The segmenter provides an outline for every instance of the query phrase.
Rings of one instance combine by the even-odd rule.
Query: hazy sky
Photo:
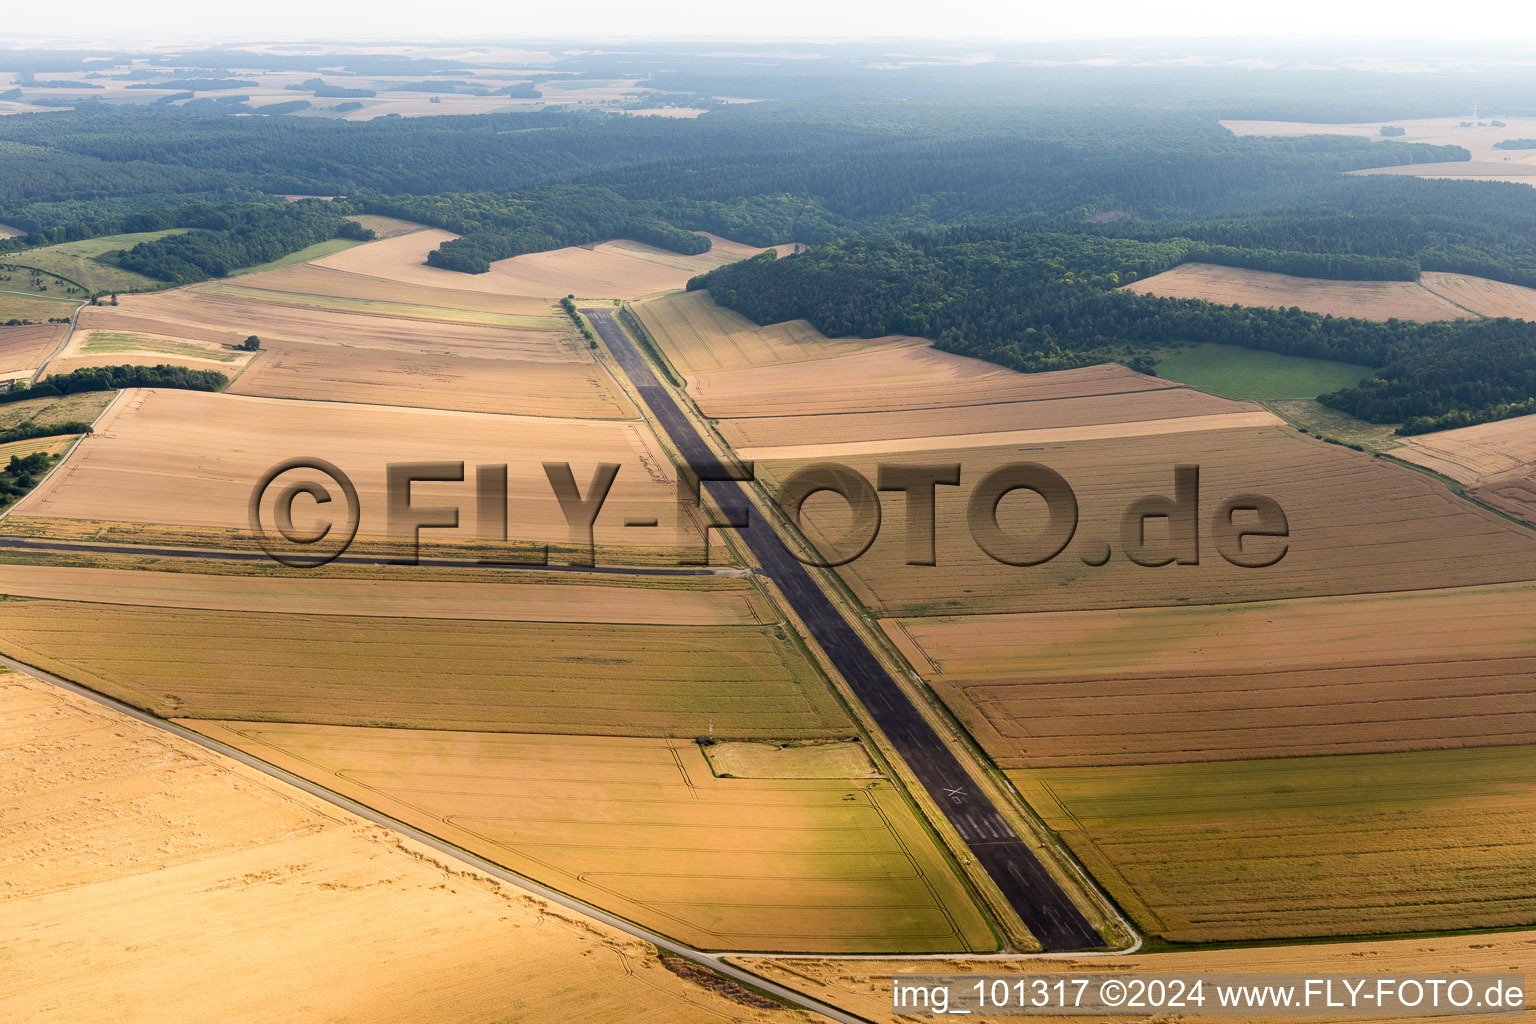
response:
[[[104,45],[132,38],[362,39],[493,38],[612,38],[629,36],[735,38],[901,37],[1017,40],[1083,38],[1340,35],[1370,39],[1485,40],[1505,43],[1536,38],[1536,4],[1529,0],[1476,0],[1449,4],[1439,0],[1282,0],[1273,4],[1239,0],[1057,0],[1046,4],[1015,0],[542,0],[459,0],[447,3],[418,0],[264,0],[234,4],[224,0],[72,0],[67,5],[5,0],[0,33],[83,38]]]

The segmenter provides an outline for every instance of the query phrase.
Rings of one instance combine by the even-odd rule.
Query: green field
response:
[[[165,288],[166,283],[98,261],[96,257],[108,252],[129,249],[142,242],[156,240],[179,232],[174,230],[104,236],[21,251],[5,258],[18,265],[35,268],[61,276],[97,292],[124,292]]]
[[[1294,425],[1316,436],[1355,445],[1373,452],[1387,451],[1402,445],[1395,433],[1398,424],[1373,424],[1358,419],[1344,412],[1326,407],[1311,399],[1279,399],[1265,402],[1266,407]]]
[[[1373,371],[1369,367],[1324,360],[1284,355],[1267,351],[1211,344],[1197,344],[1154,353],[1157,375],[1186,384],[1212,394],[1236,400],[1256,401],[1278,399],[1311,398],[1351,386]]]
[[[55,318],[71,316],[79,303],[79,299],[53,298],[46,295],[23,295],[0,290],[0,325],[14,320],[42,323]],[[0,289],[5,285],[0,282]]]
[[[1530,884],[1536,864],[1536,747],[1505,747],[1219,762],[1009,771],[1023,796],[1145,931],[1165,939],[1194,942],[1501,927],[1536,923],[1536,895]]]
[[[233,271],[229,276],[233,277],[285,268],[328,256],[363,243],[355,240],[338,238],[321,242],[266,263]]]
[[[13,428],[30,422],[45,423],[61,423],[75,421],[93,421],[117,395],[116,391],[84,392],[55,397],[36,398],[0,405],[0,430]]]
[[[105,331],[94,331],[79,351],[84,354],[137,353],[147,352],[196,359],[224,362],[235,362],[238,357],[237,353],[226,348],[162,338],[156,338],[131,332]]]

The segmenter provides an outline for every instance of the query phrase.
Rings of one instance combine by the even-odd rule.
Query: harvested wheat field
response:
[[[0,675],[0,804],[7,826],[0,834],[0,917],[6,938],[6,970],[0,973],[0,1015],[9,1020],[133,1022],[197,1019],[316,1023],[347,1018],[406,1022],[452,1015],[455,1020],[563,1022],[578,1016],[672,1024],[701,1020],[758,1021],[769,1015],[675,976],[659,963],[651,946],[518,890],[183,740],[25,676]],[[810,1020],[781,1007],[772,1020]]]
[[[373,615],[351,615],[332,604],[326,613],[234,611],[29,599],[0,602],[0,652],[163,716],[422,728],[650,736],[695,736],[713,727],[723,737],[775,738],[844,736],[854,729],[834,694],[806,657],[775,624],[683,625],[602,621],[618,617],[610,608],[594,616],[599,621],[551,621],[447,617],[451,604],[427,617],[389,617],[389,601]],[[651,590],[643,587],[629,599],[644,603]],[[402,595],[397,604],[424,600]]]
[[[1406,439],[1402,446],[1394,451],[1394,456],[1430,469],[1468,486],[1467,495],[1510,516],[1536,526],[1536,416],[1523,416],[1489,423],[1419,435]]]
[[[57,348],[69,329],[69,324],[41,324],[22,326],[0,326],[0,380],[30,378],[46,358]]]
[[[1211,401],[1228,401],[1191,389],[1171,389],[1135,399],[1116,398],[1017,403],[894,414],[858,413],[841,416],[721,421],[721,432],[742,446],[733,448],[740,459],[758,461],[822,461],[883,454],[908,455],[1009,446],[1023,448],[1047,443],[1115,439],[1282,425],[1284,420],[1256,406],[1243,411],[1212,411]],[[1009,414],[1018,422],[1043,421],[1051,424],[995,431],[981,429]],[[817,436],[816,431],[844,438],[838,441],[750,446],[755,440],[789,442],[794,438]],[[1062,420],[1082,420],[1072,425],[1061,425]],[[927,433],[936,430],[953,430],[957,433]]]
[[[1460,274],[1426,272],[1421,275],[1420,285],[1448,300],[1486,317],[1507,317],[1536,321],[1536,289]]]
[[[744,459],[828,458],[893,450],[931,450],[1134,433],[1278,424],[1278,420],[1254,405],[1229,401],[1111,363],[1070,370],[1027,375],[972,358],[941,352],[919,338],[827,339],[800,321],[760,329],[740,316],[715,306],[702,291],[647,301],[638,307],[646,326],[674,363],[689,374],[688,389],[704,415],[717,420],[721,434]],[[1041,431],[1065,430],[1065,435],[1036,436]]]
[[[211,370],[234,376],[251,360],[252,353],[236,349],[233,345],[201,340],[122,330],[77,330],[66,347],[47,367],[48,375],[65,374],[84,367],[128,365],[153,366],[167,363],[199,370]]]
[[[254,333],[265,343],[277,340],[413,352],[552,361],[578,361],[591,359],[569,324],[550,317],[523,317],[495,314],[500,323],[462,323],[358,311],[316,308],[273,301],[273,293],[227,285],[223,294],[194,288],[123,297],[119,307],[95,307],[82,311],[81,329],[131,332],[235,346]]]
[[[675,293],[650,299],[636,305],[637,313],[670,362],[681,373],[691,378],[694,373],[820,359],[873,347],[886,347],[907,339],[892,337],[869,340],[853,338],[828,339],[803,319],[761,327],[736,312],[716,304],[706,290]]]
[[[101,604],[243,612],[504,621],[686,626],[755,626],[777,622],[776,613],[756,589],[739,577],[684,577],[638,584],[624,576],[598,577],[554,574],[539,582],[441,582],[424,580],[346,579],[315,577],[265,577],[28,565],[0,564],[0,595]]]
[[[1529,925],[1536,922],[1536,896],[1528,883],[1536,869],[1536,747],[1493,748],[1191,764],[1009,772],[1024,797],[1144,930],[1175,941],[1210,941]]]
[[[392,298],[355,298],[344,295],[315,294],[249,286],[243,277],[239,283],[210,282],[187,289],[190,294],[328,312],[361,314],[427,322],[416,329],[429,334],[435,322],[570,333],[570,322],[556,306],[543,300],[515,300],[507,302],[482,302],[478,304],[498,306],[513,306],[515,311],[476,308],[477,293],[398,286]],[[306,265],[292,270],[308,269],[342,278],[355,277]],[[402,294],[415,294],[437,302],[404,302]],[[457,306],[440,305],[442,301],[463,303]],[[361,281],[375,281],[367,278],[355,278]]]
[[[347,402],[476,412],[598,419],[634,419],[640,415],[606,369],[593,359],[573,359],[568,362],[530,361],[277,341],[268,344],[252,366],[228,389],[231,394],[316,401]]]
[[[883,779],[748,780],[715,778],[695,742],[588,737],[562,738],[201,721],[195,727],[553,887],[695,946],[708,949],[855,951],[981,951],[996,947],[991,932],[955,874],[901,795]]]
[[[1401,447],[1394,450],[1394,457],[1424,466],[1463,484],[1474,485],[1486,479],[1525,470],[1536,463],[1536,416],[1522,416],[1465,427],[1417,435],[1404,439]]]
[[[251,491],[262,475],[279,462],[302,455],[330,461],[351,477],[359,493],[361,538],[387,538],[386,464],[406,462],[465,462],[464,481],[415,483],[411,498],[416,506],[459,505],[459,527],[423,530],[423,539],[440,543],[471,543],[477,541],[476,465],[508,465],[507,536],[515,542],[564,545],[572,534],[541,463],[567,462],[584,496],[599,462],[621,466],[595,525],[595,543],[609,555],[620,549],[676,549],[681,534],[671,465],[648,427],[640,423],[505,416],[321,402],[305,402],[172,390],[128,390],[57,472],[18,505],[10,524],[25,529],[25,517],[247,531]],[[295,522],[303,531],[317,528],[309,498],[295,502]],[[657,526],[637,530],[622,525],[634,516],[656,520]],[[344,523],[344,509],[333,520]]]
[[[423,231],[354,248],[316,261],[317,266],[420,285],[515,295],[559,297],[570,294],[606,298],[630,298],[683,288],[691,277],[724,264],[751,257],[765,251],[713,236],[711,251],[690,257],[624,239],[525,255],[493,263],[488,273],[472,275],[426,266],[426,254],[457,236],[443,231]]]
[[[1465,162],[1446,162],[1397,165],[1349,171],[1344,173],[1357,176],[1380,175],[1393,175],[1437,179],[1509,183],[1536,186],[1536,165],[1494,160],[1475,161]]]
[[[1478,311],[1442,294],[1447,284],[1432,289],[1422,282],[1388,281],[1336,281],[1198,263],[1186,263],[1167,271],[1124,286],[1122,290],[1157,296],[1198,299],[1215,303],[1262,307],[1295,307],[1321,314],[1377,320],[1397,319],[1434,321],[1473,317]],[[1468,278],[1472,292],[1496,283]],[[1528,293],[1536,301],[1536,291],[1503,284],[1499,288]],[[1439,275],[1456,279],[1462,275]]]
[[[754,256],[763,251],[709,234],[712,246],[708,252],[697,255],[682,255],[630,240],[616,240],[519,256],[492,264],[488,277],[496,278],[507,293],[558,296],[570,294],[594,297],[632,299],[649,294],[683,288],[692,277],[722,265]]]
[[[1339,943],[1328,943],[1156,953],[1122,957],[1060,958],[1043,967],[1038,961],[1004,962],[956,957],[924,960],[730,957],[732,963],[819,1000],[873,1020],[887,1019],[891,1013],[891,977],[912,974],[994,974],[1012,971],[1178,975],[1221,973],[1287,973],[1309,976],[1370,973],[1427,976],[1467,973],[1525,973],[1536,956],[1536,932],[1518,932]],[[1465,1016],[1416,1015],[1409,1017],[1372,1016],[1376,1024],[1458,1024]],[[1274,1014],[1228,1015],[1223,1018],[1236,1024],[1274,1024]],[[971,1015],[967,1020],[989,1024],[1016,1024],[1018,1016]],[[1033,1020],[1062,1024],[1081,1024],[1083,1016],[1030,1015]],[[1347,1024],[1359,1017],[1318,1015],[1308,1017],[1319,1024]],[[1148,1021],[1144,1016],[1105,1016],[1105,1021]]]
[[[900,342],[818,360],[704,373],[695,377],[688,388],[704,413],[712,417],[746,418],[808,416],[817,418],[840,413],[883,413],[1057,400],[1096,396],[1121,398],[1179,389],[1183,386],[1109,363],[1071,370],[1026,375],[985,361],[939,351],[919,342]],[[1239,406],[1217,401],[1210,408],[1232,409]]]
[[[482,323],[472,314],[543,317],[563,315],[551,299],[505,295],[461,285],[453,288],[454,280],[434,285],[414,284],[307,263],[301,265],[241,276],[237,287],[287,295],[287,301],[300,304],[308,302],[323,308],[342,308],[339,299],[393,308],[402,305],[420,307],[432,312],[429,318]],[[470,275],[452,274],[453,279],[468,279]]]
[[[1536,743],[1536,583],[1199,606],[883,620],[884,629],[1000,766],[1018,768],[1174,762]]]
[[[1302,436],[1287,428],[1270,427],[916,453],[910,460],[893,449],[882,457],[854,456],[845,461],[873,482],[880,464],[961,462],[961,486],[937,488],[937,567],[906,565],[905,500],[899,493],[885,496],[885,521],[870,551],[839,571],[867,605],[885,617],[1013,611],[1039,611],[1213,603],[1418,589],[1426,584],[1458,586],[1536,579],[1536,538],[1526,529],[1454,496],[1443,484],[1414,470]],[[1016,462],[1041,463],[1064,477],[1077,496],[1078,527],[1060,556],[1043,565],[1009,566],[988,558],[971,536],[966,517],[971,491],[992,469]],[[1176,465],[1200,466],[1200,564],[1147,567],[1130,562],[1121,535],[1122,515],[1138,498],[1173,494]],[[1242,568],[1219,555],[1211,520],[1225,499],[1257,492],[1277,501],[1287,518],[1289,538],[1249,538],[1244,549],[1250,558],[1283,558],[1268,568]],[[1043,502],[1026,490],[1001,500],[998,521],[1006,536],[1042,538],[1045,526]],[[816,542],[832,552],[848,527],[847,505],[833,496],[819,496],[806,503],[804,520]],[[757,473],[775,488],[800,462],[758,462]],[[1163,555],[1158,522],[1148,528],[1152,558]]]

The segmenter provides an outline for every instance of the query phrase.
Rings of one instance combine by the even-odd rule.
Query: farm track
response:
[[[29,383],[35,385],[40,381],[48,366],[52,362],[68,347],[77,327],[80,313],[90,303],[86,301],[77,305],[71,316],[68,330],[64,334],[57,346],[41,363],[33,375]]]
[[[0,549],[14,549],[77,553],[116,554],[256,563],[273,562],[272,557],[263,552],[243,552],[212,549],[176,548],[42,540],[24,537],[0,537]],[[556,563],[523,566],[505,563],[489,564],[477,559],[441,559],[421,558],[418,565],[431,568],[494,568],[512,570],[525,568],[545,572],[571,572],[608,575],[669,576],[709,576],[737,573],[733,570],[680,567],[632,567],[564,565]],[[339,564],[380,566],[401,564],[398,559],[383,556],[341,555],[332,561]]]
[[[1032,933],[1048,951],[1102,949],[1102,939],[992,803],[831,600],[772,528],[754,530],[749,527],[738,532],[761,566],[774,581],[843,678]],[[608,308],[582,309],[665,431],[715,502],[725,509],[741,507],[747,499],[739,482],[706,479],[720,474],[720,462],[684,414]]]
[[[524,889],[534,895],[598,921],[729,978],[760,989],[789,1004],[815,1012],[842,1024],[866,1024],[865,1020],[726,962],[722,956],[701,952],[528,879],[317,784],[214,739],[77,684],[0,655],[0,664],[101,704],[135,720],[170,733],[254,769],[361,818],[394,831],[488,875]]]

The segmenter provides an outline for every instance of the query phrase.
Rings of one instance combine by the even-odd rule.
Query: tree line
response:
[[[1207,342],[1366,365],[1378,369],[1357,386],[1321,398],[1325,403],[1372,422],[1405,422],[1408,431],[1451,417],[1500,415],[1498,408],[1536,397],[1536,324],[1506,319],[1425,323],[1332,317],[1295,309],[1245,307],[1135,294],[1117,286],[1175,264],[1200,248],[1181,238],[1151,241],[1017,227],[1003,230],[960,229],[896,238],[868,238],[821,246],[782,259],[768,253],[693,278],[688,288],[708,288],[714,300],[762,324],[804,318],[829,335],[909,334],[931,338],[939,348],[1029,372],[1077,367],[1176,344]]]

